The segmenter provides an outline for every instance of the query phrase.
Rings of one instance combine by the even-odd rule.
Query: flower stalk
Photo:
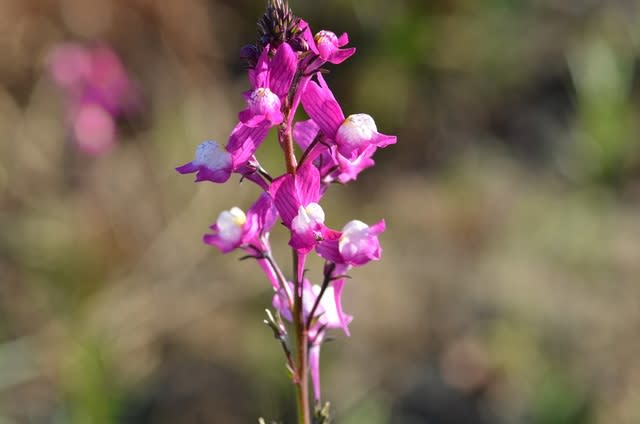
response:
[[[297,358],[296,377],[295,383],[296,387],[297,410],[298,420],[298,424],[310,424],[310,418],[308,374],[308,333],[304,324],[303,305],[303,297],[302,282],[298,275],[299,260],[297,252],[293,251],[293,270],[295,277],[295,281],[294,285],[295,289],[294,306],[293,311]]]
[[[344,48],[349,42],[346,34],[339,36],[327,30],[313,35],[308,24],[293,14],[285,0],[268,0],[267,11],[259,22],[259,40],[241,49],[241,56],[247,61],[250,90],[244,93],[248,106],[238,114],[238,120],[225,146],[209,140],[198,146],[194,160],[175,169],[182,174],[196,173],[196,182],[226,183],[233,174],[239,174],[242,180],[254,182],[263,192],[246,212],[237,207],[222,212],[202,240],[226,253],[237,250],[246,252],[241,259],[255,260],[271,284],[274,292],[272,304],[277,314],[267,311],[265,324],[269,326],[282,348],[295,390],[299,424],[312,424],[311,394],[316,407],[313,411],[313,423],[329,423],[329,406],[321,401],[320,374],[320,348],[328,332],[339,328],[349,337],[349,325],[353,317],[343,312],[341,297],[350,268],[380,259],[381,251],[378,237],[386,228],[383,220],[370,226],[359,220],[351,220],[339,231],[325,225],[325,212],[319,202],[332,183],[344,184],[357,179],[361,172],[374,165],[373,156],[376,150],[396,143],[396,137],[379,133],[372,117],[365,114],[345,115],[323,76],[325,64],[338,65],[355,53],[355,48]],[[278,143],[283,150],[285,173],[274,178],[262,168],[255,154],[271,129],[277,129]],[[269,242],[270,231],[279,220],[289,232],[293,266],[291,280],[287,279],[273,256]],[[306,258],[314,252],[325,260],[322,285],[314,285],[307,277],[305,268]],[[310,119],[294,122],[300,104]],[[303,153],[298,163],[295,152],[295,143]],[[289,344],[289,333],[293,333],[293,349]]]

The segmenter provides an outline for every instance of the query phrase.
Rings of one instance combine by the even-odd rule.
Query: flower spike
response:
[[[244,94],[247,105],[238,115],[238,120],[224,146],[208,140],[198,146],[193,161],[176,168],[179,173],[196,173],[196,181],[226,182],[234,172],[256,183],[262,191],[255,202],[246,212],[237,207],[221,212],[202,241],[216,247],[224,253],[239,250],[245,254],[241,259],[256,260],[274,290],[272,302],[277,314],[267,313],[266,323],[282,346],[291,379],[296,388],[299,423],[311,424],[310,398],[321,406],[320,357],[322,344],[336,328],[349,337],[349,325],[354,318],[343,310],[342,297],[350,269],[380,259],[382,251],[378,237],[385,229],[384,219],[372,225],[352,219],[339,231],[330,228],[322,200],[331,183],[346,183],[357,179],[361,171],[375,165],[373,157],[377,149],[396,143],[396,137],[380,133],[373,118],[365,113],[346,115],[321,73],[325,64],[340,64],[355,53],[355,48],[347,47],[349,35],[323,30],[314,35],[308,23],[294,15],[285,0],[268,0],[266,13],[258,22],[259,42],[244,47],[240,55],[247,61],[250,86]],[[278,144],[284,153],[286,174],[271,177],[260,165],[256,153],[273,127],[277,127]],[[269,238],[271,229],[279,220],[288,232],[292,256],[291,278],[287,279],[272,254]],[[312,273],[305,268],[308,256],[315,253],[325,260],[321,286],[311,282]],[[328,407],[315,409],[313,422],[329,423]],[[309,119],[296,121],[296,114],[301,104]],[[303,150],[302,156],[296,157],[293,142]],[[309,382],[314,394],[309,395]]]

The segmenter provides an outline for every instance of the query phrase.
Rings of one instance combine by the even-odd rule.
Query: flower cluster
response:
[[[381,249],[377,236],[386,228],[383,220],[372,225],[356,220],[349,221],[339,230],[328,228],[321,200],[331,183],[346,183],[356,179],[363,170],[374,165],[373,156],[376,150],[395,143],[396,137],[380,133],[373,118],[363,112],[346,116],[320,71],[327,63],[340,64],[355,53],[355,48],[345,48],[349,37],[324,30],[314,33],[306,22],[292,15],[287,4],[279,0],[270,0],[266,15],[259,21],[260,37],[257,43],[243,48],[241,53],[248,63],[249,90],[243,94],[248,106],[238,114],[238,121],[225,145],[206,140],[196,148],[195,159],[175,169],[182,174],[195,173],[195,182],[225,183],[234,172],[260,186],[262,193],[246,213],[236,206],[221,213],[203,242],[217,247],[224,253],[239,249],[258,262],[274,289],[273,305],[280,316],[294,324],[298,342],[297,365],[290,354],[287,331],[281,320],[272,318],[267,321],[284,345],[295,384],[302,384],[308,371],[311,375],[315,401],[320,399],[319,357],[321,344],[328,329],[341,329],[348,335],[351,316],[342,311],[341,296],[349,269],[380,259]],[[269,231],[279,219],[290,234],[289,243],[294,253],[294,269],[290,280],[286,278],[273,257],[269,243]],[[262,168],[255,154],[272,127],[276,129],[288,172],[274,178]],[[309,254],[317,254],[325,260],[322,284],[313,285],[306,274],[304,264]],[[310,119],[294,123],[294,117],[300,104]],[[294,141],[303,152],[298,161],[295,155]]]
[[[127,73],[117,54],[107,46],[102,45],[90,47],[74,43],[60,44],[51,52],[48,65],[51,77],[63,92],[67,105],[67,119],[72,137],[81,151],[91,155],[99,155],[106,152],[112,148],[116,139],[116,119],[136,113],[140,106],[139,91]]]

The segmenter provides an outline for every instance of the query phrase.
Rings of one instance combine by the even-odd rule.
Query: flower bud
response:
[[[253,44],[248,44],[243,47],[240,51],[240,59],[246,62],[249,68],[254,68],[257,62],[260,55],[260,51],[259,51],[258,47]]]

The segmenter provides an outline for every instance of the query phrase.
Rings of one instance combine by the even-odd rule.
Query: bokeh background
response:
[[[348,31],[358,54],[326,76],[347,113],[370,112],[381,131],[398,135],[399,144],[376,153],[377,167],[364,172],[355,184],[334,187],[324,202],[329,225],[340,228],[348,219],[387,220],[382,261],[354,271],[345,291],[344,308],[355,316],[350,339],[339,333],[323,349],[323,388],[337,423],[427,423],[640,424],[640,3],[632,0],[351,0],[291,0],[292,8],[317,30]],[[248,423],[260,417],[291,423],[293,398],[278,344],[260,320],[273,295],[256,265],[202,244],[201,237],[223,208],[249,206],[258,192],[249,184],[196,184],[173,169],[192,159],[194,147],[204,139],[227,140],[248,85],[238,54],[240,47],[255,40],[255,22],[263,11],[263,0],[0,0],[0,423]],[[51,57],[57,46],[70,42],[113,49],[130,78],[138,99],[133,110],[115,117],[115,144],[101,155],[79,151],[71,130],[68,94],[52,76]],[[259,152],[262,163],[275,174],[283,169],[273,137]],[[276,230],[274,244],[285,245],[284,234]],[[284,261],[288,253],[281,246],[275,254]]]

